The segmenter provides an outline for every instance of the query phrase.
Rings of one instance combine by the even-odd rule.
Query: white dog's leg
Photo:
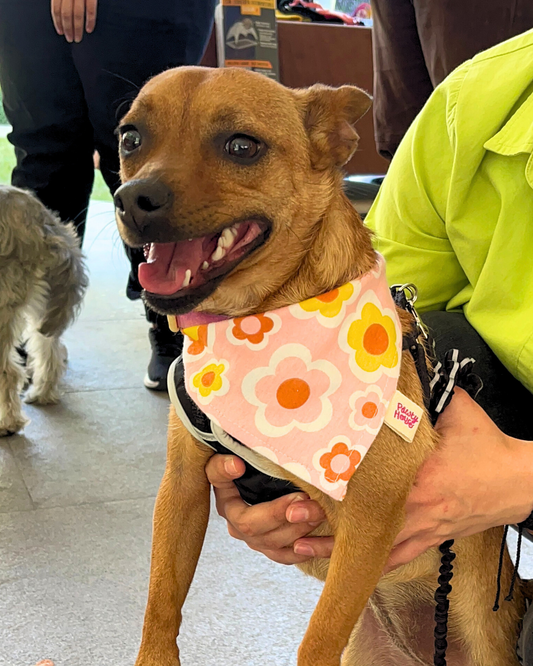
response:
[[[66,368],[67,354],[66,348],[56,336],[47,337],[34,330],[29,332],[30,334],[27,346],[30,369],[32,376],[32,383],[25,396],[25,403],[54,404],[59,401],[59,382]]]
[[[6,308],[0,316],[0,437],[14,434],[21,430],[27,422],[22,413],[20,394],[24,381],[24,372],[17,354],[15,347],[21,327],[21,316],[15,311]],[[9,312],[10,318],[6,317]]]

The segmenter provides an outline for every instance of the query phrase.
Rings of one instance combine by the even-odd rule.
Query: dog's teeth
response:
[[[215,262],[218,261],[224,257],[226,253],[225,249],[219,245],[218,245],[216,249],[211,256],[211,260]]]
[[[222,233],[220,238],[219,241],[222,240],[222,247],[229,249],[233,243],[235,237],[231,229],[232,228],[225,228]]]
[[[192,273],[190,269],[187,269],[185,273],[184,282],[183,280],[182,288],[188,287],[190,283],[191,279]]]
[[[236,237],[238,233],[239,227],[240,227],[242,223],[241,222],[237,222],[239,223],[236,223],[229,228],[234,237]]]
[[[202,269],[205,270],[207,270],[209,267],[209,263],[206,261],[204,261],[202,265]]]
[[[151,262],[155,261],[156,256],[155,243],[154,245],[153,243],[149,245],[148,253],[146,258],[147,258],[148,263],[153,263]]]

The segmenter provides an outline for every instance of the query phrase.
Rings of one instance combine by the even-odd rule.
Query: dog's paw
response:
[[[34,386],[30,386],[24,397],[24,402],[28,404],[49,405],[58,404],[60,397],[58,391],[55,389],[40,390]]]
[[[30,422],[21,415],[20,416],[0,419],[0,437],[10,436],[16,434],[22,430],[22,429]]]

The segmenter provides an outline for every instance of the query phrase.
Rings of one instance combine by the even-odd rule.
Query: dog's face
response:
[[[139,267],[139,277],[149,306],[163,314],[180,314],[197,308],[233,316],[274,292],[296,269],[313,236],[313,227],[326,210],[338,169],[353,155],[358,138],[352,124],[370,107],[370,97],[355,87],[331,89],[322,86],[294,92],[260,75],[237,69],[180,68],[158,75],[145,85],[119,128],[122,185],[115,197],[118,227],[124,241],[132,247],[144,246],[148,261]]]

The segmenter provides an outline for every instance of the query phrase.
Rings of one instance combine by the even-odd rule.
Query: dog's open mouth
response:
[[[154,306],[156,310],[177,314],[191,309],[214,290],[222,278],[254,250],[265,242],[270,232],[270,224],[260,219],[251,219],[237,222],[217,233],[181,241],[165,243],[149,243],[144,246],[146,262],[139,265],[138,276],[149,304]]]

